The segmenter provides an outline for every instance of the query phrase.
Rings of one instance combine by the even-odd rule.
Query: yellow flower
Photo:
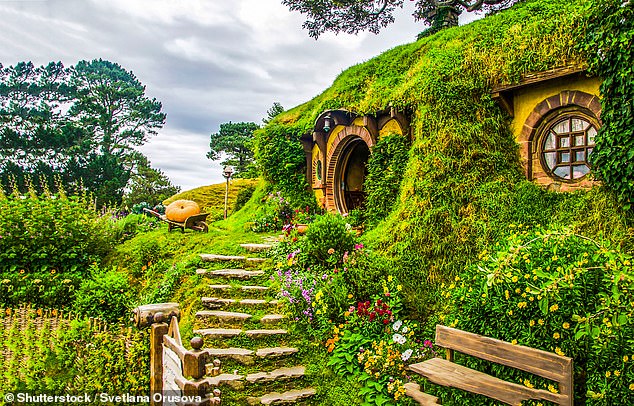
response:
[[[335,251],[334,248],[330,248],[327,252],[332,255]]]
[[[523,382],[525,386],[529,388],[533,388],[535,386],[527,379],[526,378]]]
[[[353,295],[352,294],[348,294],[348,299],[352,299],[353,297]]]
[[[626,362],[628,362],[629,358],[626,354],[624,357],[623,355],[623,360],[624,364]]]
[[[512,278],[512,282],[516,283],[517,281],[518,283],[518,278],[517,276],[513,276]]]
[[[619,370],[615,370],[614,373],[615,376],[617,377],[621,375],[621,372]]]
[[[519,302],[517,306],[521,309],[527,307],[527,302]]]
[[[570,324],[568,322],[564,322],[562,326],[564,329],[568,329],[570,328]]]
[[[555,349],[555,353],[561,356],[564,356],[565,355],[561,349],[560,347],[556,347]]]
[[[529,322],[529,326],[532,327],[535,325],[535,321],[534,320],[530,320]]]
[[[634,383],[632,383],[629,385],[629,389],[632,391],[634,391]]]
[[[538,319],[538,324],[540,325],[544,325],[544,320],[542,319]]]
[[[558,393],[558,390],[553,386],[555,385],[549,384],[548,386],[548,390],[552,393]]]
[[[392,282],[393,281],[393,277],[392,275],[388,275],[388,282]]]
[[[611,371],[606,371],[605,376],[607,377],[605,378],[610,378],[611,376]]]
[[[516,288],[515,291],[516,294],[520,294],[521,292],[522,291],[518,288]]]
[[[344,316],[347,317],[351,316],[350,315],[350,312],[346,311],[345,313],[344,311]]]
[[[512,309],[508,311],[508,315],[513,315],[513,310]]]
[[[512,345],[517,345],[517,343],[518,343],[516,339],[513,339],[511,342]]]
[[[555,339],[559,339],[560,338],[560,334],[557,332],[556,331],[553,335],[554,340]]]
[[[400,291],[402,290],[402,285],[398,284],[400,285],[397,285],[397,290]]]
[[[559,308],[558,304],[552,304],[554,305],[550,306],[550,312],[554,312],[558,310]]]
[[[505,290],[504,295],[505,293],[505,298],[508,300],[510,297],[509,291],[507,290]]]

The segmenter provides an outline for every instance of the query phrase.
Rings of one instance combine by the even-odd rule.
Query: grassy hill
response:
[[[491,92],[495,85],[516,83],[523,74],[571,65],[587,66],[587,58],[583,50],[584,26],[591,0],[526,0],[507,10],[464,26],[448,29],[410,44],[399,46],[343,72],[328,89],[313,99],[282,114],[257,134],[258,158],[266,179],[289,196],[300,194],[306,183],[301,182],[304,155],[298,137],[311,131],[316,118],[325,110],[343,108],[362,114],[372,114],[392,106],[407,113],[411,121],[412,139],[406,173],[400,187],[400,196],[390,215],[365,237],[369,242],[393,262],[396,275],[404,282],[408,309],[425,320],[438,306],[436,291],[441,282],[454,277],[476,261],[481,252],[492,249],[500,238],[508,234],[510,225],[521,223],[549,227],[568,227],[590,236],[601,235],[621,245],[632,246],[631,221],[607,192],[597,188],[589,192],[559,193],[547,191],[526,180],[521,169],[518,146],[508,124],[510,119],[492,99]]]
[[[204,186],[176,194],[163,202],[166,206],[170,203],[176,200],[182,199],[195,201],[200,207],[202,212],[210,213],[210,220],[215,220],[222,219],[224,212],[225,182],[217,184]],[[228,193],[228,211],[230,215],[233,212],[239,193],[249,189],[254,190],[259,183],[259,179],[235,179],[230,181]]]

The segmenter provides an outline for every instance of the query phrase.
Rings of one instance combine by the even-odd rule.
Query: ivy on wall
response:
[[[394,206],[400,189],[400,185],[407,165],[408,157],[408,146],[404,136],[396,134],[389,134],[379,140],[373,148],[367,166],[368,172],[364,186],[367,195],[365,215],[370,224],[377,223],[388,215]]]
[[[594,151],[591,157],[595,176],[604,182],[615,194],[626,210],[630,209],[634,199],[634,24],[634,2],[618,0],[597,0],[591,5],[584,47],[590,54],[590,68],[603,79],[601,87],[602,99],[602,117],[603,125],[598,134]]]

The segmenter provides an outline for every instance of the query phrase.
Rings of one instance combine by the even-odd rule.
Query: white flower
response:
[[[397,320],[393,325],[393,329],[394,331],[398,331],[402,324],[402,321],[401,320]]]
[[[403,344],[407,341],[405,337],[400,334],[396,333],[397,334],[394,334],[392,339],[394,342],[402,345]]]
[[[409,330],[407,326],[404,326],[401,332],[404,334],[408,332]]]
[[[411,356],[413,352],[413,350],[411,349],[409,349],[402,353],[401,357],[403,361],[407,361]]]

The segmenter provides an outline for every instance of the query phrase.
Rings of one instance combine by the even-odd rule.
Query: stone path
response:
[[[240,404],[262,405],[299,403],[316,395],[314,388],[305,387],[305,367],[297,363],[299,349],[289,345],[290,337],[286,327],[287,317],[280,313],[280,303],[269,286],[269,277],[264,271],[252,268],[261,264],[267,259],[242,256],[232,256],[202,253],[201,258],[211,269],[199,269],[195,272],[208,283],[206,296],[200,299],[205,310],[197,311],[194,334],[203,337],[205,343],[204,348],[212,358],[221,360],[223,373],[219,373],[216,364],[207,365],[208,374],[213,376],[208,380],[215,386],[221,386],[223,404],[231,404],[232,398],[240,398]],[[249,253],[261,253],[271,248],[271,244],[240,244]],[[234,265],[238,263],[243,268],[212,269],[222,264]]]

